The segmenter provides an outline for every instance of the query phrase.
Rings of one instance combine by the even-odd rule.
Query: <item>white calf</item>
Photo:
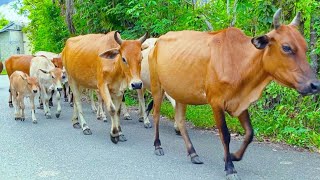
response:
[[[57,108],[56,116],[57,118],[61,115],[60,93],[62,90],[62,85],[61,81],[62,75],[62,70],[59,68],[55,68],[54,64],[48,59],[45,57],[39,56],[41,57],[34,57],[31,61],[30,72],[30,76],[33,77],[37,77],[38,81],[39,81],[41,93],[40,95],[42,100],[46,118],[51,118],[51,114],[49,106],[49,98],[48,94],[51,93],[51,90],[56,90]]]
[[[24,98],[29,96],[31,105],[32,111],[31,110],[32,117],[32,122],[37,124],[37,120],[35,116],[35,112],[34,97],[38,94],[39,90],[39,86],[37,78],[33,77],[30,77],[25,73],[21,71],[16,71],[10,75],[10,90],[12,94],[14,106],[15,108],[15,120],[19,120],[24,121],[25,119],[24,108],[25,110]]]

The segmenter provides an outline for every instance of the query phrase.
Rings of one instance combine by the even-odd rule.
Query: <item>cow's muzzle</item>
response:
[[[317,93],[319,93],[320,91],[320,81],[318,80],[313,80],[309,82],[308,82],[305,87],[301,90],[299,92],[300,94],[305,95],[311,95]]]
[[[141,81],[139,82],[135,82],[131,83],[131,86],[133,90],[137,89],[141,89],[142,87],[142,82]]]
[[[38,91],[37,90],[33,90],[33,93],[37,93]]]
[[[62,88],[57,88],[57,91],[61,92],[62,90]]]

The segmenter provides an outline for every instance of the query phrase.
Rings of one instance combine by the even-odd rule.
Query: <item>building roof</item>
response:
[[[0,31],[0,33],[4,32],[12,30],[10,31],[21,31],[22,29],[23,28],[19,25],[11,21],[10,23],[9,21],[9,24],[3,27]]]

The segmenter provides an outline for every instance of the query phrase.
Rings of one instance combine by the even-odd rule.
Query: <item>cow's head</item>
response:
[[[21,77],[27,84],[28,89],[35,94],[38,92],[39,92],[39,85],[38,81],[36,77],[29,77],[26,73],[25,76],[20,75]]]
[[[121,67],[124,73],[129,84],[129,89],[141,89],[142,87],[142,82],[140,76],[141,69],[142,53],[141,54],[142,48],[142,43],[146,40],[147,36],[147,33],[139,39],[137,40],[123,40],[118,36],[118,32],[115,32],[114,37],[115,41],[120,45],[118,48],[111,49],[104,52],[99,55],[100,57],[110,59],[114,59],[118,61],[120,61]]]
[[[279,23],[281,8],[275,13],[273,21],[274,25],[274,30],[265,35],[253,38],[251,41],[256,48],[264,50],[263,59],[262,61],[264,69],[278,82],[286,86],[296,89],[300,93],[304,95],[311,94],[319,92],[320,88],[320,83],[317,79],[315,74],[312,70],[307,60],[306,53],[307,49],[307,45],[305,40],[298,30],[298,27],[300,23],[300,14],[299,12],[289,25],[282,25]]]
[[[63,74],[62,71],[63,70],[59,68],[55,68],[49,71],[44,70],[42,69],[38,69],[42,72],[48,75],[51,80],[55,90],[60,91],[62,91],[62,82],[61,84]]]
[[[58,58],[54,58],[53,57],[52,62],[56,68],[58,68],[62,69],[63,67],[62,61],[61,57],[56,57]]]

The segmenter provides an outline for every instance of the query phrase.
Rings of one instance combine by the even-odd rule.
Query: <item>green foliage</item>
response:
[[[298,11],[302,11],[302,25],[300,29],[309,43],[310,35],[311,15],[316,18],[314,25],[317,34],[320,38],[320,1],[316,0],[289,0],[285,1],[265,0],[231,0],[228,8],[225,0],[216,0],[203,3],[199,1],[193,5],[191,0],[110,0],[74,0],[74,13],[72,19],[76,31],[76,35],[92,33],[103,33],[114,30],[120,30],[122,37],[131,39],[139,37],[147,31],[155,38],[168,32],[188,29],[202,31],[206,31],[207,27],[202,18],[205,17],[212,25],[215,30],[226,28],[233,22],[249,36],[263,35],[273,29],[272,21],[274,13],[280,6],[283,10],[282,23],[289,23]],[[320,149],[320,111],[318,97],[301,97],[295,91],[281,87],[273,83],[264,91],[262,98],[250,107],[250,111],[256,136],[260,139],[267,137],[275,141],[284,141],[290,144],[306,147],[314,146]],[[29,14],[30,24],[25,30],[28,34],[35,51],[42,50],[57,52],[61,52],[65,41],[70,35],[65,22],[65,1],[39,0],[23,0],[23,12]],[[210,106],[188,106],[186,118],[199,127],[211,127],[215,125]],[[237,119],[227,116],[229,128],[234,132],[245,133]],[[164,101],[161,112],[173,119],[174,113],[170,103]],[[125,93],[128,106],[137,104],[136,93]],[[319,37],[313,51],[320,56],[320,39]]]
[[[0,29],[1,29],[9,23],[10,22],[6,19],[4,17],[1,13],[0,15]]]
[[[59,14],[61,14],[60,7],[55,4],[52,4],[52,0],[23,0],[24,5],[22,9],[23,12],[27,11],[29,14],[30,23],[24,30],[27,34],[31,42],[34,51],[49,51],[59,53],[61,52],[64,45],[65,41],[69,35],[64,22],[63,17]]]

